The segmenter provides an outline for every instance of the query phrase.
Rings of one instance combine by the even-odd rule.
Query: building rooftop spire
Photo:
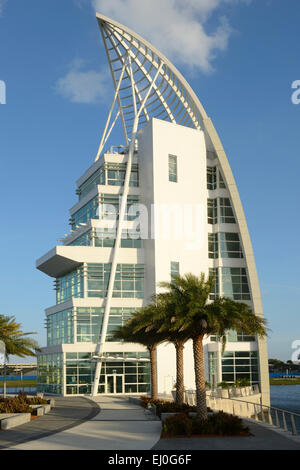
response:
[[[126,140],[131,137],[132,124],[134,117],[134,104],[133,93],[135,94],[137,110],[141,104],[150,86],[153,87],[142,113],[139,123],[139,130],[152,118],[157,118],[200,130],[203,126],[202,121],[207,118],[205,111],[195,93],[176,67],[158,50],[142,37],[125,26],[101,14],[97,13],[96,15],[102,36],[115,88],[119,82],[124,65],[129,60],[132,66],[126,65],[122,76],[117,100]],[[162,63],[163,65],[155,84],[153,82],[155,76]],[[130,73],[132,68],[133,74],[134,90],[133,90]]]

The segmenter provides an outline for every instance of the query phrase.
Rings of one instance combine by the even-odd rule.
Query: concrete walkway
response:
[[[0,449],[7,448],[17,444],[30,442],[32,446],[36,439],[44,438],[56,433],[69,429],[95,417],[99,412],[99,406],[92,401],[82,397],[71,397],[55,397],[55,407],[47,414],[32,421],[9,430],[0,431]]]
[[[129,403],[127,399],[116,397],[103,397],[94,398],[95,406],[100,406],[100,412],[89,420],[77,426],[33,441],[29,441],[9,447],[12,450],[148,450],[152,448],[160,438],[161,430],[161,422],[138,405]]]
[[[253,436],[247,437],[219,437],[160,439],[161,429],[161,422],[150,413],[138,405],[130,403],[126,398],[102,396],[94,399],[79,397],[56,398],[56,407],[48,414],[12,430],[0,432],[0,448],[14,450],[149,450],[272,450],[300,450],[300,437],[288,437],[283,431],[275,430],[269,426],[258,424],[252,420],[245,420],[249,426]]]

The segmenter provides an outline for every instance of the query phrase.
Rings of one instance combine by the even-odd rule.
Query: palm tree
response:
[[[173,298],[173,304],[175,305],[173,326],[171,328],[175,331],[185,332],[193,340],[193,348],[195,375],[197,410],[197,416],[203,419],[207,419],[206,393],[203,346],[203,342],[204,336],[217,335],[222,338],[223,346],[224,351],[226,339],[226,331],[230,329],[245,332],[246,334],[264,336],[266,335],[265,320],[253,314],[248,306],[241,302],[236,302],[230,299],[224,298],[218,298],[210,303],[209,297],[214,283],[214,279],[211,275],[206,281],[203,272],[199,277],[189,273],[182,276],[177,275],[172,278],[171,282],[165,282],[158,284],[166,290],[166,293],[160,296],[166,295]]]
[[[149,304],[149,305],[132,314],[131,318],[123,326],[116,329],[113,334],[114,339],[132,343],[136,343],[144,345],[148,349],[150,356],[151,378],[151,398],[156,401],[158,397],[157,382],[157,366],[156,351],[159,344],[165,340],[165,336],[163,333],[159,333],[155,328],[141,328],[141,321],[144,325],[143,317],[148,317],[149,313],[153,308],[153,304]]]
[[[0,315],[0,339],[5,345],[5,354],[7,362],[9,355],[15,355],[23,358],[27,356],[36,356],[36,351],[40,350],[37,342],[34,339],[26,337],[36,333],[32,332],[24,333],[21,329],[21,324],[16,322],[15,316],[10,316]],[[4,397],[6,394],[6,362],[4,365]]]
[[[27,356],[35,356],[36,352],[39,348],[38,344],[35,340],[31,338],[27,338],[27,336],[37,333],[32,332],[24,333],[21,329],[22,325],[16,322],[15,316],[8,316],[0,315],[0,339],[4,342],[6,350],[6,359],[10,355],[15,355],[23,358]]]
[[[166,294],[162,296],[159,294],[153,297],[153,302],[147,306],[142,315],[138,316],[138,325],[135,330],[138,331],[153,332],[160,335],[162,341],[168,341],[174,345],[176,352],[176,404],[180,405],[183,403],[184,395],[184,375],[183,358],[184,344],[189,338],[185,331],[179,331],[171,327],[175,319],[174,315],[175,307],[172,296]]]

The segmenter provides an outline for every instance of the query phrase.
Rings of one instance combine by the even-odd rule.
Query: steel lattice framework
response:
[[[150,87],[152,88],[147,100],[143,107],[138,125],[138,129],[142,128],[151,118],[157,118],[196,129],[201,129],[203,120],[207,117],[202,106],[194,92],[184,78],[169,60],[147,41],[129,29],[115,21],[97,13],[97,17],[109,64],[116,93],[113,103],[118,102],[118,111],[110,129],[108,127],[112,113],[112,107],[107,126],[103,135],[96,159],[98,159],[105,143],[118,117],[121,118],[126,145],[132,137],[132,128],[135,115],[135,106],[133,98],[134,92],[137,112],[141,108],[143,100]]]

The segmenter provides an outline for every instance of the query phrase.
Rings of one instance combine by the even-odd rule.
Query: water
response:
[[[274,373],[270,373],[269,376],[271,378],[278,378],[280,377],[285,378],[294,377],[298,377],[300,376],[300,372],[291,372],[287,374],[288,373],[278,372],[272,372]]]
[[[30,384],[31,386],[26,386],[26,382],[31,381],[31,382],[36,381],[37,381],[37,377],[36,375],[34,376],[23,376],[22,379],[22,385],[24,386],[20,387],[21,386],[15,387],[7,386],[6,393],[9,394],[17,394],[22,390],[27,393],[30,394],[35,394],[37,390],[37,389],[36,385],[32,386],[33,385],[35,384]],[[21,377],[22,376],[19,375],[15,376],[8,376],[6,377],[7,381],[12,382],[17,381],[21,381]],[[3,387],[1,382],[0,390],[0,394],[3,394]],[[0,381],[2,382],[4,378],[3,376],[0,376]]]
[[[270,386],[271,406],[285,410],[300,414],[300,385],[278,385],[274,386]],[[300,417],[295,417],[295,423],[299,434],[300,432]],[[287,415],[287,425],[290,430],[290,419]],[[280,413],[279,418],[282,425],[282,418]],[[274,421],[275,421],[274,415],[273,417]]]
[[[7,395],[12,394],[17,394],[21,391],[23,391],[29,394],[34,394],[37,392],[37,388],[35,387],[14,387],[10,387],[6,389],[6,393]],[[3,387],[2,389],[0,386],[0,395],[4,393]]]
[[[271,406],[294,412],[300,414],[300,385],[276,385],[270,387],[271,397]]]
[[[35,381],[37,380],[37,376],[25,376],[21,377],[21,375],[17,375],[13,376],[9,375],[7,377],[6,375],[6,380],[9,381],[20,381],[22,378],[22,381]],[[0,376],[0,381],[2,381],[4,380],[4,376]]]

